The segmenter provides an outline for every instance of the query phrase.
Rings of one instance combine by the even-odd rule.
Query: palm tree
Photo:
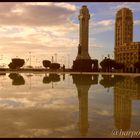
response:
[[[109,58],[104,57],[106,58],[100,62],[100,64],[102,68],[103,71],[107,72],[111,72],[113,67],[114,67],[115,63],[115,61]]]
[[[100,65],[101,65],[103,71],[108,72],[112,72],[113,67],[115,69],[123,69],[124,68],[124,64],[123,63],[119,63],[112,59],[108,58],[105,57],[105,59],[101,61]]]

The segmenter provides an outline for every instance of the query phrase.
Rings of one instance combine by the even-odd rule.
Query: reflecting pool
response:
[[[133,133],[133,137],[140,137],[140,77],[121,76],[109,75],[102,75],[68,74],[56,74],[34,73],[0,73],[0,133],[0,137],[53,137],[57,138],[64,137],[123,137],[130,137],[130,132]]]

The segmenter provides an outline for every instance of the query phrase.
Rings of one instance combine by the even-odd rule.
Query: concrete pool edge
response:
[[[31,73],[40,74],[38,73],[43,74],[41,73],[47,74],[45,73],[51,74],[49,73],[54,74],[88,74],[93,75],[91,74],[98,75],[118,75],[127,76],[131,76],[135,77],[136,76],[140,76],[140,73],[115,73],[109,72],[111,73],[105,72],[68,72],[54,71],[0,71],[0,75],[2,73]]]

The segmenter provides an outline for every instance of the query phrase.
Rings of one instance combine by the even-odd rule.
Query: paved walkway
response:
[[[0,71],[0,73],[36,73],[34,74],[41,73],[39,74],[43,73],[47,73],[58,74],[93,74],[91,75],[95,74],[94,75],[98,74],[103,75],[117,75],[130,76],[137,77],[135,76],[140,76],[140,73],[114,73],[100,72],[68,72],[54,71],[50,71],[52,72],[48,71],[44,72],[46,71]]]

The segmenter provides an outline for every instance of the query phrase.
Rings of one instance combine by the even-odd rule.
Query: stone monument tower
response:
[[[79,38],[78,54],[76,59],[90,59],[90,57],[88,51],[88,37],[89,29],[88,31],[89,26],[89,22],[90,16],[89,11],[87,7],[88,6],[82,6],[81,11],[80,9],[80,14],[78,18],[79,18],[80,27]]]
[[[90,16],[89,11],[87,7],[87,6],[84,5],[80,10],[80,15],[78,16],[80,25],[79,24],[80,29],[79,34],[79,40],[78,53],[75,61],[73,61],[73,63],[72,70],[75,71],[81,71],[85,72],[98,71],[98,60],[94,59],[91,59],[88,52],[88,43],[89,35],[88,37],[89,31],[89,22]],[[93,66],[94,64],[94,68]]]

